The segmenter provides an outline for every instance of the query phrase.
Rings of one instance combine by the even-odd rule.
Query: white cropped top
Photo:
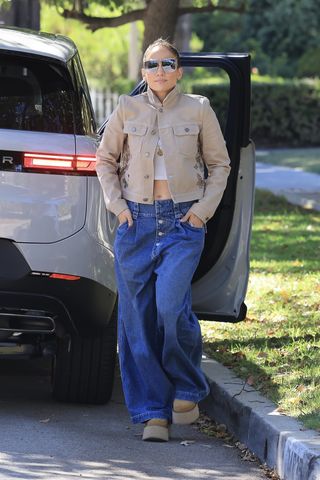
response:
[[[157,180],[167,180],[167,176],[165,164],[164,160],[164,156],[162,148],[160,139],[159,139],[155,153],[154,160],[154,179]]]

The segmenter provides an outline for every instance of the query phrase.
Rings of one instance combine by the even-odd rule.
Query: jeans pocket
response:
[[[120,231],[124,229],[128,228],[128,220],[125,221],[118,225],[117,230],[118,231]]]
[[[200,226],[202,227],[197,227],[193,225],[191,225],[189,221],[184,221],[186,222],[180,222],[181,225],[191,230],[192,231],[200,231],[200,232],[204,230],[205,226],[205,225]]]

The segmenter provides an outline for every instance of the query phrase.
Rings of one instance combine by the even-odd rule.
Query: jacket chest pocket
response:
[[[141,150],[143,141],[146,135],[148,127],[147,125],[137,123],[133,121],[125,121],[124,124],[124,130],[123,128],[124,133],[128,135],[128,142],[130,151],[133,155],[139,153]]]
[[[174,126],[173,128],[174,136],[176,144],[178,151],[184,155],[190,156],[194,157],[197,153],[198,148],[198,144],[199,126],[196,124],[183,124],[185,125]]]

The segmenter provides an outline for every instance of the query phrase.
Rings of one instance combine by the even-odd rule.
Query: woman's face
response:
[[[175,86],[177,82],[182,76],[183,71],[181,67],[166,73],[163,68],[160,64],[156,71],[150,71],[146,68],[142,68],[142,76],[160,100],[163,100],[166,96]],[[153,60],[160,61],[158,60],[170,59],[175,58],[174,54],[167,48],[163,46],[156,46],[149,51],[145,61]]]

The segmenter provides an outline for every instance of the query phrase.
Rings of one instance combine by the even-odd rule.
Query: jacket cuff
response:
[[[129,208],[127,204],[126,200],[122,199],[116,200],[118,201],[113,202],[107,206],[107,209],[113,213],[117,216],[123,211]]]
[[[203,207],[198,201],[191,206],[190,211],[193,213],[202,220],[204,224],[211,218],[212,214],[208,213],[208,210]]]

